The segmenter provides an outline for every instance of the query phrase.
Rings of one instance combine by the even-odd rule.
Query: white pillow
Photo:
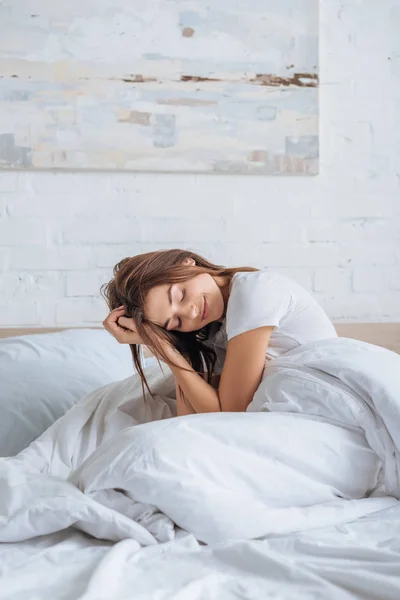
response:
[[[370,505],[347,503],[342,500],[362,498],[376,486],[381,465],[377,456],[368,445],[362,431],[351,431],[334,425],[295,414],[262,412],[258,413],[221,413],[194,415],[129,427],[99,447],[75,472],[71,479],[86,494],[95,494],[105,489],[122,489],[133,500],[156,507],[178,525],[206,544],[215,544],[232,540],[257,538],[276,533],[286,533],[351,520]]]
[[[133,360],[128,346],[118,344],[114,338],[104,330],[76,329],[56,333],[28,335],[0,340],[0,456],[13,456],[26,447],[72,406],[77,401],[86,394],[102,386],[129,377],[134,371]]]

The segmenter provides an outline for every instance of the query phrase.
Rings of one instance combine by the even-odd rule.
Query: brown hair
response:
[[[113,279],[102,287],[102,292],[111,310],[123,305],[127,316],[133,318],[137,327],[137,331],[144,343],[153,353],[168,364],[171,364],[163,351],[160,339],[168,340],[188,361],[194,370],[200,373],[206,370],[210,382],[216,359],[215,351],[204,344],[210,329],[209,325],[198,331],[190,332],[168,331],[152,322],[146,320],[144,313],[144,307],[146,296],[150,289],[158,285],[183,282],[199,274],[207,273],[214,277],[227,277],[229,282],[236,272],[256,271],[257,269],[250,267],[228,268],[214,264],[199,255],[189,251],[177,249],[171,249],[146,253],[121,260],[113,269]],[[151,394],[143,369],[138,346],[130,345],[135,366],[141,378],[143,384]],[[189,258],[195,260],[195,266],[183,265],[184,261]]]

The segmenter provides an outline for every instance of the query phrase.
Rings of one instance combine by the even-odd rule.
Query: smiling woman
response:
[[[187,387],[186,383],[181,381],[189,372],[191,377],[195,374],[195,387],[203,385],[207,387],[199,391],[203,400],[193,408],[181,406],[180,412],[199,412],[220,410],[220,403],[215,391],[210,385],[214,373],[217,355],[208,342],[212,330],[219,329],[224,318],[228,301],[230,282],[236,272],[257,271],[251,267],[227,268],[213,264],[199,255],[183,250],[177,249],[144,254],[122,260],[114,267],[114,278],[102,289],[112,312],[104,322],[105,327],[121,343],[130,344],[135,364],[145,386],[149,389],[142,367],[138,346],[143,343],[159,358],[168,363],[175,373],[176,379],[182,384],[177,392],[178,398],[188,397],[182,393]],[[190,397],[193,397],[193,386],[189,385]]]
[[[105,328],[121,343],[130,344],[135,364],[144,384],[150,392],[142,367],[138,348],[141,343],[147,345],[154,355],[169,365],[176,379],[178,415],[205,412],[246,410],[261,380],[266,360],[280,355],[306,342],[336,337],[335,329],[324,312],[310,295],[295,282],[278,274],[249,267],[228,268],[216,265],[196,254],[182,250],[167,250],[126,258],[115,266],[113,279],[102,289],[112,312],[104,322]],[[212,385],[214,375],[221,376],[217,384]]]
[[[168,284],[157,286],[148,291],[144,309],[147,318],[156,323],[168,331],[178,331],[185,332],[198,331],[210,323],[222,321],[225,311],[225,304],[227,300],[228,279],[223,277],[213,277],[207,273],[202,273],[179,284]],[[183,265],[196,267],[194,259],[186,259]]]

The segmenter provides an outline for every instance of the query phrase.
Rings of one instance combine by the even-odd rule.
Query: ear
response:
[[[194,259],[189,257],[185,258],[182,264],[185,266],[195,266],[196,264]]]

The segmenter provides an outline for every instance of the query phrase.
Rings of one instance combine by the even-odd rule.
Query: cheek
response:
[[[186,286],[186,295],[188,298],[196,300],[196,299],[201,296],[205,293],[205,289],[204,284],[201,280],[199,281],[192,281],[191,284]]]
[[[224,301],[221,293],[218,290],[218,317],[222,316],[221,315],[224,311]]]
[[[221,292],[218,288],[215,294],[215,299],[216,297],[215,304],[215,313],[216,313],[215,317],[219,319],[223,314],[225,310],[225,305],[223,297]]]

